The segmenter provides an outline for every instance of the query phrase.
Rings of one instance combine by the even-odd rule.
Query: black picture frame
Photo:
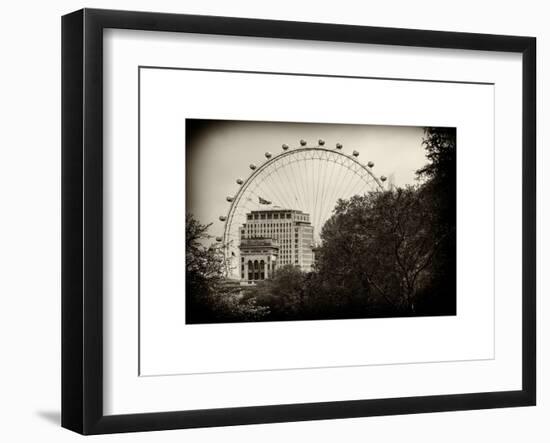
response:
[[[536,405],[536,105],[536,38],[372,27],[173,14],[83,9],[64,16],[62,20],[62,426],[83,434],[94,434],[342,418]],[[508,52],[521,54],[523,70],[522,125],[522,223],[522,389],[516,391],[475,393],[299,404],[275,405],[106,416],[103,412],[103,303],[102,294],[103,272],[103,78],[103,30],[109,28],[325,41]]]

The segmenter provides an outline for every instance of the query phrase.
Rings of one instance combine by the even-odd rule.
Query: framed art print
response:
[[[63,176],[62,425],[76,432],[91,434],[535,405],[535,319],[535,38],[216,17],[84,9],[62,17],[62,166]]]

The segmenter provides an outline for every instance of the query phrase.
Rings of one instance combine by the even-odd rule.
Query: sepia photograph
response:
[[[456,128],[314,123],[186,119],[186,267],[185,324],[353,319],[456,315]]]
[[[386,5],[387,12],[336,7],[336,21],[318,8],[294,3],[275,17],[231,5],[231,15],[223,11],[173,11],[82,9],[38,16],[28,48],[40,48],[40,63],[49,52],[42,42],[52,42],[57,60],[31,83],[21,72],[35,73],[36,68],[4,70],[43,90],[52,100],[15,91],[11,114],[45,104],[34,123],[26,111],[7,151],[23,157],[6,163],[13,218],[17,229],[4,229],[15,248],[7,253],[9,264],[22,261],[21,273],[8,272],[8,299],[25,301],[4,335],[26,338],[14,355],[28,355],[15,369],[34,381],[37,361],[62,357],[32,390],[35,419],[84,435],[204,428],[253,425],[250,442],[265,434],[258,425],[269,424],[272,440],[334,440],[334,436],[358,434],[342,418],[371,417],[387,440],[426,439],[424,413],[470,411],[451,422],[451,414],[433,414],[433,441],[450,428],[457,441],[523,435],[534,441],[544,411],[537,406],[537,298],[542,209],[537,142],[537,62],[544,19],[520,20],[522,12],[453,8],[452,25],[437,19],[438,4]],[[30,428],[45,436],[46,427],[34,426],[28,412],[12,419],[14,435]],[[499,426],[521,406],[522,425]],[[289,426],[277,435],[276,423],[309,421],[311,425]],[[41,257],[34,252],[42,239],[52,244]],[[48,335],[47,320],[53,316],[62,323]],[[22,404],[20,379],[10,401]],[[43,286],[50,275],[52,292],[53,304]],[[405,424],[391,427],[391,438],[382,420]],[[395,24],[385,18],[406,10]],[[55,25],[49,34],[41,22]],[[327,419],[341,419],[331,429]],[[55,338],[56,349],[44,345]],[[35,304],[26,294],[38,294]],[[48,131],[55,138],[44,144]]]

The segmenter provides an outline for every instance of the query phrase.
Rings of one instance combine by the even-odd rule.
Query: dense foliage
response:
[[[265,307],[258,307],[255,300],[250,298],[244,301],[239,287],[228,283],[224,278],[226,262],[222,251],[215,245],[205,246],[204,242],[211,239],[207,232],[210,225],[202,225],[189,214],[186,218],[186,323],[210,323],[244,321],[254,321],[262,319],[269,310]]]
[[[423,142],[428,163],[416,173],[419,181],[416,185],[373,192],[338,201],[332,215],[322,228],[320,246],[316,252],[316,270],[307,274],[292,266],[281,267],[272,279],[263,281],[252,288],[244,289],[230,285],[223,278],[224,262],[216,248],[201,246],[201,239],[206,237],[207,226],[201,225],[189,216],[187,223],[187,322],[267,321],[379,317],[421,315],[448,315],[456,313],[456,130],[451,128],[426,128]]]

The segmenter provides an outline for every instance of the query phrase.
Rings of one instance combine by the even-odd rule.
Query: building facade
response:
[[[240,245],[241,267],[241,280],[249,283],[270,278],[275,271],[277,266],[277,259],[279,251],[279,245],[276,240],[265,238],[253,238],[249,239],[242,239]]]
[[[270,277],[277,267],[292,265],[297,267],[306,272],[311,271],[314,263],[313,245],[314,241],[314,228],[311,224],[309,214],[298,210],[278,209],[252,211],[246,215],[247,219],[240,230],[240,242],[241,280],[250,283]],[[262,260],[264,264],[264,272],[260,271]],[[255,261],[258,262],[258,272],[256,272]]]

